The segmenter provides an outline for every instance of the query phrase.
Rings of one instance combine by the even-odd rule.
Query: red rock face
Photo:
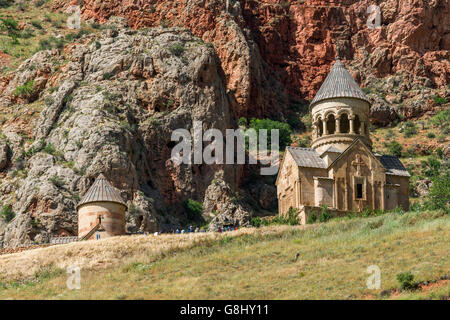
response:
[[[239,116],[265,116],[279,114],[279,110],[287,110],[293,102],[312,98],[319,88],[336,57],[336,44],[340,45],[340,57],[348,64],[357,65],[356,80],[361,83],[369,76],[383,77],[403,71],[430,79],[435,87],[443,87],[449,83],[450,63],[450,26],[450,6],[448,0],[390,0],[384,1],[362,0],[299,0],[285,1],[277,0],[241,1],[233,0],[224,1],[214,0],[195,1],[161,0],[150,1],[134,0],[84,0],[81,10],[84,18],[104,22],[111,16],[125,16],[131,28],[140,28],[164,24],[175,26],[182,25],[204,40],[213,44],[220,58],[227,80],[227,88],[234,93],[237,103],[236,109]],[[380,28],[368,28],[367,23],[369,17],[368,8],[375,3],[379,4],[381,20]],[[55,3],[55,10],[69,6],[67,0],[61,0]]]

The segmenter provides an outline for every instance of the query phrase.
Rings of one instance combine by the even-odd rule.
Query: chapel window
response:
[[[358,199],[362,199],[363,197],[363,185],[360,183],[359,182],[356,186],[356,198]]]

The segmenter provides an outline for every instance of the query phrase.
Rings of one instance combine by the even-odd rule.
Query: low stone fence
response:
[[[54,245],[55,244],[65,244],[79,241],[77,236],[69,236],[67,237],[52,237],[50,240],[50,244]]]

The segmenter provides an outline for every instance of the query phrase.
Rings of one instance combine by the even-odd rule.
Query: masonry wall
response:
[[[400,185],[398,189],[397,190],[398,193],[397,198],[397,205],[394,207],[400,206],[403,210],[408,211],[409,209],[409,177],[404,176],[386,175],[386,182],[392,184],[398,184]]]
[[[109,202],[97,202],[95,203],[89,203],[81,206],[78,210],[78,237],[80,238],[87,234],[98,222],[98,217],[102,216],[101,222],[105,230],[105,237],[117,236],[125,234],[125,227],[126,223],[125,216],[126,207],[120,204]]]

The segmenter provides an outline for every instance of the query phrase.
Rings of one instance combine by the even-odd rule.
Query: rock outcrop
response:
[[[256,1],[220,0],[197,1],[156,0],[151,2],[110,0],[106,1],[84,0],[81,9],[82,15],[86,20],[93,19],[102,23],[112,16],[126,17],[128,26],[135,28],[164,25],[180,25],[190,30],[197,36],[214,45],[226,75],[227,89],[234,95],[237,102],[239,116],[263,116],[282,117],[281,110],[288,112],[304,99],[311,99],[319,88],[336,56],[336,47],[340,47],[341,57],[358,68],[357,81],[365,86],[371,77],[384,77],[401,73],[411,74],[413,78],[424,77],[435,87],[444,87],[449,83],[450,65],[450,29],[444,21],[450,21],[450,6],[446,0],[394,0],[373,2],[368,0],[315,0],[293,1],[269,0]],[[368,11],[369,7],[378,4],[381,19],[379,27],[369,28],[374,21]],[[59,0],[54,3],[54,9],[62,9],[78,1]]]
[[[225,129],[235,127],[237,122],[233,109],[234,97],[226,92],[224,77],[219,60],[213,48],[182,28],[160,28],[136,31],[122,28],[123,20],[114,19],[98,38],[94,35],[84,36],[79,42],[67,47],[64,53],[68,62],[60,66],[59,72],[52,72],[44,78],[35,69],[29,70],[32,61],[37,61],[51,71],[54,67],[52,63],[61,59],[57,52],[40,52],[24,63],[9,82],[15,86],[34,80],[38,85],[33,100],[46,101],[39,116],[34,119],[32,137],[14,142],[12,168],[0,186],[0,203],[11,203],[16,218],[0,227],[0,242],[6,247],[47,241],[51,235],[76,235],[77,225],[76,204],[101,171],[106,175],[128,203],[130,208],[127,219],[129,231],[157,231],[185,225],[186,217],[182,205],[183,201],[190,198],[208,204],[214,179],[221,179],[223,187],[232,192],[238,187],[240,173],[238,166],[175,164],[171,159],[171,150],[175,144],[170,138],[175,129],[185,129],[192,132],[194,121],[202,121],[203,129],[216,128],[225,133]],[[213,212],[245,223],[249,218],[249,212],[235,205],[230,197],[220,197],[215,208],[205,205],[205,216]],[[15,104],[8,89],[2,93],[2,108]],[[14,141],[10,128],[3,131]]]

